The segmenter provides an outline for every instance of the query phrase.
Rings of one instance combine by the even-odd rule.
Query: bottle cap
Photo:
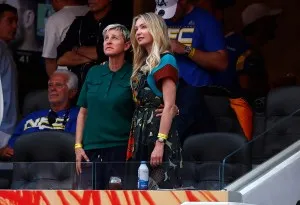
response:
[[[148,162],[144,161],[141,161],[141,164],[146,164]]]

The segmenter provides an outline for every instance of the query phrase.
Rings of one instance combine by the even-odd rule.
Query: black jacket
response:
[[[94,17],[92,12],[88,12],[85,16],[77,17],[70,26],[65,38],[57,48],[57,59],[64,55],[65,52],[71,51],[74,47],[87,46],[96,46],[97,50],[98,57],[97,61],[91,64],[87,65],[81,65],[70,67],[68,67],[69,69],[78,75],[80,81],[83,82],[86,74],[90,67],[96,63],[100,63],[108,59],[103,52],[103,39],[102,32],[104,28],[110,24],[118,23],[125,25],[129,30],[131,25],[130,25],[129,21],[125,18],[119,15],[111,10],[106,16],[98,21],[96,21]]]

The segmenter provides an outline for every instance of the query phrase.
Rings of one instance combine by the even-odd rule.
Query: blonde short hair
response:
[[[123,25],[119,24],[111,24],[109,25],[104,29],[102,33],[103,37],[104,37],[107,31],[110,30],[117,30],[121,31],[122,34],[125,42],[131,41],[130,40],[130,33],[128,29]]]

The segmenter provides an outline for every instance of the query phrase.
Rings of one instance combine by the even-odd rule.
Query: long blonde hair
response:
[[[165,52],[171,50],[170,40],[168,36],[168,30],[167,26],[162,18],[154,13],[150,12],[150,13],[141,14],[135,17],[133,21],[130,35],[133,49],[134,56],[133,61],[133,71],[132,78],[136,75],[139,70],[141,70],[144,72],[149,72],[160,63],[160,55]],[[142,19],[145,23],[153,39],[151,52],[148,54],[145,48],[139,45],[135,36],[136,34],[135,24],[138,19]]]

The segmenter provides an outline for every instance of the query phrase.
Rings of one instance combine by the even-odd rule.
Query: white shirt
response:
[[[62,41],[63,41],[70,26],[76,17],[77,16],[82,16],[86,14],[89,10],[90,9],[86,6],[65,6],[64,8],[55,13],[51,16],[48,19],[45,26],[45,34],[43,50],[42,56],[45,58],[50,58],[55,59],[57,56],[57,48]]]

